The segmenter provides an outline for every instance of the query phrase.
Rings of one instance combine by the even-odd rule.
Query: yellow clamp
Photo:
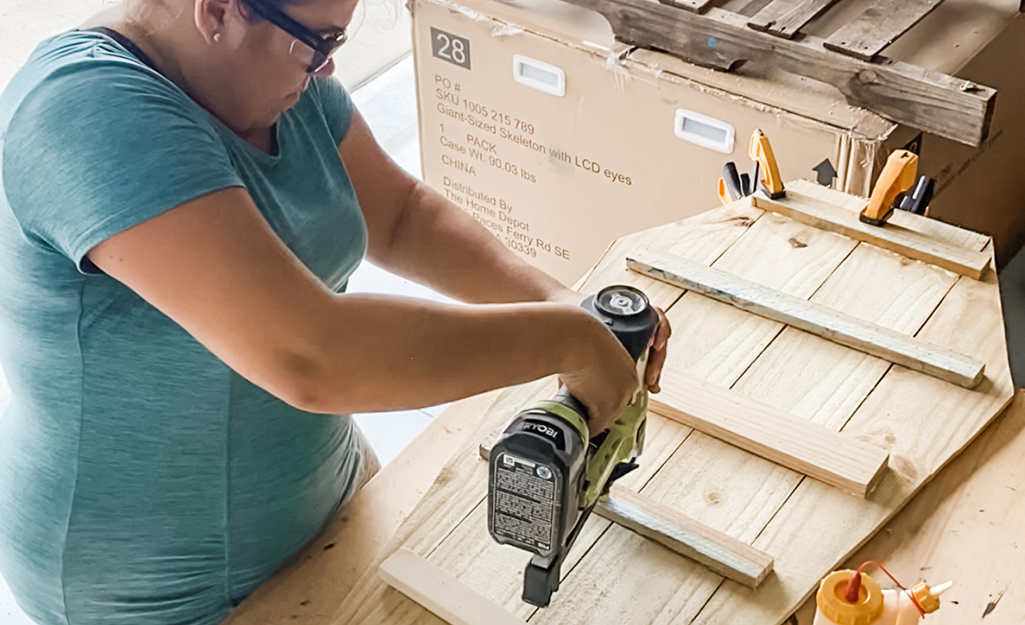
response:
[[[874,187],[867,206],[859,216],[862,222],[880,226],[884,224],[892,213],[894,201],[899,195],[909,190],[915,183],[917,172],[918,157],[912,152],[905,150],[895,150],[889,156],[882,172]]]
[[[773,200],[785,196],[785,190],[771,145],[767,137],[759,128],[752,133],[748,152],[750,157],[759,164],[759,170],[763,189]]]

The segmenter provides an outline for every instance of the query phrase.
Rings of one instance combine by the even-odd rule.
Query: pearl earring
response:
[[[221,34],[219,33],[215,33],[212,38],[214,42],[220,42],[221,38]]]

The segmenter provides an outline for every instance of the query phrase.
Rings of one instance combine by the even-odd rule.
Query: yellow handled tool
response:
[[[867,207],[860,213],[859,218],[862,222],[877,226],[883,226],[892,214],[893,210],[911,187],[915,184],[917,171],[918,157],[912,152],[905,150],[896,150],[891,153],[881,174],[874,187]]]
[[[778,199],[785,196],[785,190],[771,145],[767,137],[759,128],[753,132],[749,145],[749,155],[758,165],[761,177],[762,190],[772,199]],[[752,181],[753,185],[757,181]]]
[[[718,195],[722,204],[726,205],[732,202],[733,200],[730,196],[726,186],[726,182],[723,178],[719,178],[718,183]]]

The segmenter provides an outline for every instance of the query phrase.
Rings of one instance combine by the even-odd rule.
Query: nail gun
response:
[[[643,443],[648,396],[641,383],[628,403],[616,416],[609,428],[593,437],[589,436],[587,408],[563,386],[552,399],[538,402],[521,411],[495,442],[489,456],[488,530],[498,543],[511,545],[534,554],[525,570],[523,600],[536,606],[545,607],[559,586],[560,570],[567,554],[599,498],[605,495],[613,482],[635,468]],[[658,324],[658,315],[642,292],[630,286],[611,286],[584,301],[584,308],[600,319],[625,347],[637,364],[639,380],[643,380],[648,350]]]

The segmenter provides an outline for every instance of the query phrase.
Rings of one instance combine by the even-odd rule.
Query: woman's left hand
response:
[[[666,358],[668,341],[672,332],[670,324],[664,312],[658,307],[653,304],[652,305],[658,315],[659,322],[649,351],[644,380],[645,387],[652,393],[660,393],[660,377]],[[579,306],[587,297],[566,287],[557,291],[548,297],[547,301],[568,303]]]

